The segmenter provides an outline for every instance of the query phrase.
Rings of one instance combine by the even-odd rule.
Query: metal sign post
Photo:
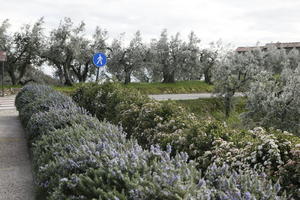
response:
[[[107,62],[107,58],[105,54],[101,53],[97,53],[95,54],[94,54],[93,58],[93,62],[96,67],[98,68],[97,71],[96,78],[96,82],[98,82],[100,67],[104,67],[105,66]]]
[[[97,67],[96,81],[97,82],[98,82],[99,76],[100,67]]]
[[[4,61],[2,61],[2,97],[4,97]]]
[[[2,97],[4,97],[4,63],[7,59],[6,52],[2,51],[0,51],[0,61],[2,61],[2,82],[1,80],[2,84]]]

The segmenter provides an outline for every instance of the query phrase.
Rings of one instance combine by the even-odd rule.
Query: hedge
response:
[[[259,127],[248,131],[230,129],[223,123],[216,121],[198,119],[192,114],[175,104],[170,102],[163,103],[150,99],[147,96],[141,95],[137,90],[125,88],[115,83],[107,83],[99,85],[94,83],[82,85],[74,94],[73,98],[78,104],[97,116],[97,118],[101,120],[105,119],[112,123],[122,126],[128,137],[136,139],[142,147],[148,149],[153,145],[159,145],[165,150],[169,144],[173,147],[172,156],[179,152],[186,152],[191,160],[195,161],[198,168],[204,170],[214,162],[220,167],[225,163],[230,165],[234,169],[251,169],[262,170],[269,176],[267,177],[275,182],[279,178],[284,189],[286,189],[296,198],[300,198],[300,174],[298,169],[290,169],[299,166],[300,155],[294,152],[298,152],[297,147],[300,143],[300,138],[284,131],[270,129],[266,130]],[[293,179],[286,181],[292,175]],[[288,163],[295,163],[292,165]]]
[[[60,200],[71,199],[148,199],[171,199],[271,199],[288,199],[285,195],[280,193],[280,185],[270,183],[263,175],[251,170],[235,171],[224,165],[219,167],[213,164],[209,166],[205,174],[198,170],[193,161],[188,161],[187,153],[177,153],[171,156],[172,148],[168,145],[166,151],[161,150],[159,146],[150,146],[149,150],[143,149],[135,139],[129,139],[119,126],[113,125],[108,122],[101,122],[89,115],[66,97],[44,86],[25,86],[17,97],[16,102],[19,106],[20,117],[26,129],[30,139],[35,175],[35,181],[37,185],[45,194],[44,199]],[[30,112],[25,107],[31,107],[35,110]],[[36,95],[35,91],[41,91],[41,96]],[[46,117],[47,123],[38,117]],[[55,100],[56,105],[50,100]]]

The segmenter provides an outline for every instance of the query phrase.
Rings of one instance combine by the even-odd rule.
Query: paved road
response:
[[[161,101],[166,100],[185,100],[200,99],[198,98],[202,99],[216,97],[216,95],[212,93],[195,93],[191,94],[165,94],[153,95],[149,95],[149,97],[154,99],[157,100]],[[243,93],[236,93],[235,97],[242,96],[243,96]]]
[[[27,145],[23,129],[21,125],[18,117],[18,113],[14,106],[14,96],[9,97],[0,97],[0,200],[34,200],[34,191],[32,174],[31,167],[31,162],[29,156]]]

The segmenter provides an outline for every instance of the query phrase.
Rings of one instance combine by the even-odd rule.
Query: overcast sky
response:
[[[238,46],[255,45],[258,41],[263,44],[267,42],[287,42],[300,41],[300,0],[83,0],[1,0],[0,5],[0,21],[9,18],[12,25],[11,30],[13,31],[19,28],[23,23],[33,23],[39,18],[45,16],[45,22],[46,30],[57,27],[60,20],[66,17],[71,17],[76,24],[82,20],[86,22],[87,26],[87,32],[92,34],[96,26],[107,29],[111,37],[117,37],[121,32],[126,32],[127,37],[131,36],[137,30],[141,30],[144,40],[148,41],[152,38],[158,38],[162,29],[167,28],[171,35],[179,31],[184,38],[193,29],[200,38],[204,44],[221,39],[226,43],[231,43],[234,47]]]

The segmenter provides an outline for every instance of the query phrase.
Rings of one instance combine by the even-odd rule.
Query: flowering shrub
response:
[[[281,184],[289,193],[293,195],[296,199],[300,197],[295,191],[294,188],[299,188],[300,184],[299,180],[300,176],[299,172],[299,154],[297,155],[296,151],[297,141],[300,145],[300,139],[286,132],[277,131],[273,130],[267,133],[264,129],[258,127],[249,132],[245,132],[242,136],[247,139],[241,139],[234,142],[220,139],[214,141],[210,150],[205,152],[203,157],[199,158],[204,163],[208,164],[212,162],[222,166],[225,163],[236,169],[247,169],[254,168],[258,170],[263,171],[272,179],[275,181],[279,179]],[[238,137],[236,135],[240,132],[234,133],[233,131],[231,137]],[[284,179],[290,179],[288,181]]]
[[[18,111],[25,105],[31,102],[37,98],[41,98],[41,97],[46,95],[51,91],[53,91],[53,89],[48,86],[42,85],[28,85],[24,87],[23,87],[17,95],[16,97],[15,104],[16,107]]]
[[[32,115],[26,127],[27,136],[30,142],[34,142],[40,135],[46,134],[57,129],[62,129],[68,126],[71,126],[75,124],[80,124],[83,126],[90,128],[95,128],[95,122],[98,121],[97,119],[87,114],[87,113],[84,109],[75,107],[71,107],[70,109],[58,109],[52,106],[48,112],[39,112]]]
[[[119,113],[120,109],[116,108],[121,104],[127,106],[133,103],[138,106],[142,106],[146,102],[152,101],[147,96],[141,95],[137,93],[131,91],[133,90],[121,88],[121,86],[117,84],[108,84],[100,85],[93,83],[90,84],[83,85],[77,89],[76,93],[73,95],[73,99],[79,106],[83,107],[93,114],[96,115],[99,120],[107,119],[109,121],[116,123],[118,123],[119,118],[120,120]],[[131,122],[134,120],[133,118]]]
[[[230,170],[228,165],[224,164],[220,167],[218,167],[213,163],[208,169],[205,175],[206,184],[213,186],[216,190],[216,199],[221,199],[223,200],[228,199],[232,200],[239,199],[251,200],[249,199],[279,199],[286,198],[285,192],[280,198],[276,194],[280,192],[281,187],[279,183],[272,185],[265,179],[266,175],[262,173],[260,174],[250,169],[244,170],[238,170],[237,172]]]
[[[122,103],[116,108],[119,113],[119,123],[123,126],[125,131],[131,136],[137,139],[142,146],[147,147],[151,146],[151,144],[160,144],[166,147],[167,143],[162,141],[165,137],[170,135],[175,134],[180,130],[187,128],[191,121],[196,118],[192,115],[189,114],[182,109],[184,108],[178,107],[172,103],[168,103],[162,104],[156,101],[150,101],[152,102],[147,102],[140,106],[134,103],[128,105],[124,105],[127,103]]]
[[[73,102],[71,98],[64,95],[58,92],[54,91],[49,93],[48,92],[47,96],[43,96],[37,97],[31,102],[27,104],[20,108],[19,113],[20,111],[20,118],[23,124],[26,126],[32,115],[39,112],[44,111],[49,111],[51,107],[55,107],[57,109],[72,109],[77,108],[77,105]]]
[[[87,84],[79,88],[72,98],[81,106],[85,108],[91,113],[96,115],[99,120],[107,119],[109,121],[115,124],[121,124],[128,137],[132,136],[137,139],[142,146],[148,147],[159,142],[164,148],[170,140],[166,139],[164,143],[163,140],[170,135],[181,133],[181,130],[191,127],[191,126],[196,119],[192,114],[186,112],[183,108],[179,107],[172,103],[160,103],[145,96],[132,89],[125,89],[116,84],[107,83],[102,85],[91,84]]]
[[[202,200],[211,199],[287,199],[284,193],[279,195],[280,187],[278,183],[274,185],[265,178],[251,170],[243,171],[233,171],[226,165],[219,167],[212,164],[204,175],[197,169],[193,161],[188,161],[188,154],[179,152],[171,156],[171,146],[167,145],[165,152],[157,146],[151,145],[148,151],[142,148],[135,139],[128,139],[120,128],[107,122],[101,122],[87,115],[73,104],[68,98],[64,98],[55,92],[51,90],[48,95],[41,97],[35,97],[30,101],[24,103],[24,108],[20,109],[20,119],[29,118],[29,124],[25,119],[23,124],[27,126],[27,130],[34,140],[31,149],[33,157],[33,166],[36,173],[35,180],[39,187],[43,189],[46,199],[56,200],[73,199],[83,200],[96,199],[141,199],[150,200],[155,199],[159,200],[172,199],[198,199]],[[38,117],[44,117],[52,122],[43,121]],[[26,92],[16,98],[25,98]],[[29,106],[35,109],[27,114]],[[86,122],[90,119],[90,123]]]
[[[280,167],[278,174],[281,180],[281,183],[284,184],[286,189],[293,195],[295,199],[300,199],[300,142],[296,147],[295,149],[291,150],[291,152],[290,152],[292,155],[288,161],[284,165]]]
[[[220,166],[226,163],[236,170],[241,168],[246,170],[253,169],[262,170],[267,174],[269,179],[276,181],[280,177],[279,170],[293,158],[292,154],[295,144],[300,143],[300,138],[281,131],[271,129],[267,131],[261,128],[248,131],[235,130],[227,128],[223,123],[207,120],[205,121],[197,119],[196,117],[170,102],[164,103],[149,99],[141,95],[137,91],[122,88],[118,85],[114,84],[106,84],[100,85],[90,84],[80,87],[73,97],[74,100],[91,112],[96,114],[99,119],[106,119],[115,124],[120,124],[129,137],[137,139],[139,144],[145,148],[149,148],[153,145],[158,144],[165,150],[169,143],[172,147],[172,156],[179,152],[184,152],[188,153],[190,159],[196,161],[197,167],[206,170],[213,162]],[[288,189],[287,185],[282,180],[283,189]]]
[[[143,149],[133,140],[126,140],[125,135],[110,124],[101,123],[98,130],[87,130],[79,126],[71,127],[53,132],[48,135],[43,135],[41,140],[36,145],[38,149],[34,149],[37,154],[33,156],[38,159],[40,166],[38,173],[38,182],[49,191],[52,191],[49,199],[95,199],[101,197],[101,199],[187,199],[245,199],[249,197],[260,199],[263,197],[266,199],[286,199],[284,195],[280,197],[277,195],[280,188],[278,184],[274,185],[270,184],[264,177],[250,170],[238,173],[230,171],[229,167],[225,165],[221,167],[211,166],[205,175],[201,178],[201,173],[195,167],[193,162],[187,163],[187,154],[183,153],[178,154],[172,159],[170,155],[171,150],[169,146],[168,151],[163,151],[158,147],[152,146],[149,151]],[[69,140],[72,141],[72,145],[67,145]],[[52,143],[51,148],[48,142]]]
[[[99,121],[94,124],[98,127],[96,131],[79,125],[75,125],[62,129],[57,130],[41,136],[41,138],[34,143],[32,148],[34,169],[37,171],[36,180],[39,186],[47,191],[52,192],[54,188],[58,185],[60,179],[69,176],[74,173],[83,173],[89,168],[98,168],[101,163],[98,163],[93,153],[96,147],[95,146],[89,147],[88,145],[93,141],[97,141],[106,134],[107,135],[111,135],[111,142],[118,144],[117,140],[124,140],[124,136],[117,135],[120,131],[118,128],[107,123],[100,123]],[[96,154],[102,153],[100,151]],[[93,150],[89,148],[94,148]]]

